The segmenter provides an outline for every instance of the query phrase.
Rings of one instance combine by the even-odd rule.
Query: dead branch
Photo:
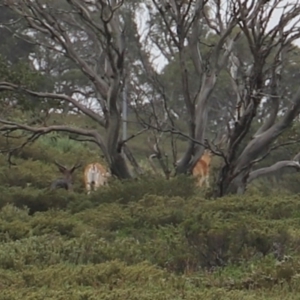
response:
[[[75,107],[80,111],[88,116],[103,126],[105,126],[105,122],[103,118],[90,109],[83,105],[73,98],[64,94],[49,93],[41,92],[34,91],[8,82],[0,82],[0,92],[5,91],[12,91],[20,93],[25,93],[31,96],[34,96],[40,98],[45,98],[65,101],[71,104]]]
[[[156,133],[152,133],[153,136],[155,141],[153,145],[152,146],[151,140],[149,135],[147,141],[150,148],[153,152],[148,158],[151,165],[154,170],[156,170],[153,163],[153,158],[157,158],[161,168],[163,171],[167,180],[168,178],[169,180],[171,172],[169,168],[168,161],[168,154],[163,151],[162,150],[159,144],[160,140],[162,136],[162,132],[159,138],[158,136],[154,134]]]
[[[300,169],[300,163],[297,161],[287,160],[285,161],[281,161],[277,162],[271,166],[263,168],[250,172],[247,182],[248,184],[252,182],[254,180],[262,176],[270,175],[271,174],[277,171],[287,168],[293,168],[297,170],[298,172]]]
[[[119,141],[117,151],[121,152],[122,148],[127,142],[144,133],[150,129],[147,127],[146,127],[142,129],[136,133],[133,134],[124,140]]]
[[[154,160],[152,159],[157,157],[156,154],[151,154],[148,158],[148,160],[150,164],[150,165],[155,173],[157,174],[159,173],[153,161]]]
[[[36,127],[5,120],[0,118],[0,123],[3,124],[0,128],[0,132],[11,132],[21,130],[28,132],[32,134],[22,145],[14,149],[10,149],[8,152],[14,152],[25,147],[27,144],[32,143],[37,140],[40,136],[48,134],[52,132],[65,132],[93,138],[95,142],[101,149],[105,149],[104,142],[99,134],[96,130],[88,130],[75,127],[68,126],[62,125],[55,125],[44,127]]]
[[[131,164],[138,175],[142,175],[144,172],[140,166],[132,153],[127,145],[128,144],[124,144],[123,146],[123,150],[126,156],[130,163]]]

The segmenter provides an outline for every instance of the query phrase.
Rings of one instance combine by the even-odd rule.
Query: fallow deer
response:
[[[206,187],[209,187],[209,177],[210,165],[213,153],[210,150],[206,149],[203,154],[197,162],[192,171],[193,176],[197,177],[198,179],[197,185],[200,187],[202,187],[205,181]]]
[[[59,171],[65,176],[63,178],[59,178],[53,181],[50,188],[51,190],[56,189],[62,188],[68,190],[68,191],[72,191],[73,189],[73,180],[72,175],[75,170],[81,167],[81,164],[79,163],[75,164],[72,168],[69,169],[55,161],[54,164],[58,167]]]
[[[90,194],[91,190],[97,190],[100,186],[107,185],[108,181],[108,177],[112,176],[111,175],[104,166],[99,163],[91,163],[86,166],[84,172],[84,179],[85,187],[87,191],[87,194]]]

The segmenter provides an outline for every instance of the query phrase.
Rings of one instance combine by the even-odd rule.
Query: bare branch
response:
[[[153,161],[153,158],[155,158],[158,156],[155,154],[151,154],[148,158],[148,160],[150,164],[150,165],[155,173],[158,174],[158,171]]]
[[[147,140],[149,145],[151,149],[152,148],[154,153],[153,154],[149,156],[149,162],[153,164],[152,160],[153,158],[157,158],[160,165],[165,175],[166,179],[169,179],[170,177],[171,172],[169,168],[168,161],[168,155],[162,151],[159,145],[160,137],[158,138],[153,132],[153,134],[155,141],[154,145],[152,147],[150,137],[150,135]]]
[[[27,93],[29,95],[34,96],[40,98],[47,98],[51,99],[62,100],[67,102],[71,104],[78,109],[83,113],[90,117],[101,125],[105,127],[105,122],[103,118],[97,114],[92,110],[83,105],[73,98],[64,94],[60,94],[43,92],[38,92],[7,82],[0,82],[0,92],[3,91],[12,91],[20,93],[23,92]]]
[[[105,152],[104,142],[102,138],[96,130],[90,130],[74,127],[62,125],[55,125],[44,127],[35,127],[24,124],[21,124],[16,122],[8,121],[0,118],[0,123],[4,125],[0,127],[0,132],[10,132],[18,130],[23,130],[28,132],[33,133],[32,137],[20,147],[24,147],[28,142],[32,142],[42,135],[44,135],[53,132],[64,132],[71,133],[94,138],[98,146]]]
[[[148,130],[150,129],[147,127],[142,129],[141,130],[134,134],[133,134],[124,140],[120,141],[119,140],[118,150],[120,153],[122,148],[125,144],[126,143],[132,139],[142,134]]]
[[[277,171],[281,170],[285,168],[293,168],[297,170],[298,172],[300,169],[300,163],[297,161],[285,160],[287,161],[283,161],[277,162],[271,166],[263,168],[250,172],[247,182],[248,184],[259,177],[269,175]]]

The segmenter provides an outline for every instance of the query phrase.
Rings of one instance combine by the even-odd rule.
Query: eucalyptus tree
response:
[[[64,57],[83,74],[88,83],[86,90],[92,87],[94,94],[92,94],[96,108],[91,108],[80,100],[82,95],[87,101],[87,94],[76,86],[69,86],[70,91],[40,91],[32,90],[11,82],[1,82],[0,90],[21,92],[42,99],[59,100],[75,108],[92,119],[98,124],[104,127],[107,133],[106,137],[101,136],[97,130],[78,128],[64,124],[45,127],[35,127],[17,123],[13,120],[1,120],[4,125],[2,130],[12,130],[18,128],[31,132],[35,135],[39,135],[54,131],[69,132],[85,136],[94,141],[101,149],[113,173],[120,178],[127,178],[132,177],[121,151],[121,142],[119,138],[121,119],[118,104],[124,79],[125,36],[124,27],[120,10],[123,3],[114,1],[109,4],[102,1],[96,3],[83,1],[34,1],[1,1],[2,6],[8,7],[27,22],[28,38],[31,42],[44,49],[58,60]],[[78,43],[84,40],[85,44],[85,54],[79,51]],[[71,68],[67,65],[66,69],[69,73]],[[58,77],[65,73],[62,69]],[[42,57],[42,61],[48,57]]]
[[[288,64],[294,47],[293,42],[299,38],[299,23],[298,14],[300,10],[299,2],[287,3],[281,0],[267,1],[223,1],[218,1],[213,4],[207,1],[168,1],[163,8],[157,1],[153,1],[157,12],[161,17],[161,23],[153,23],[153,27],[162,25],[168,33],[164,41],[164,57],[171,62],[175,55],[179,58],[177,72],[181,77],[180,93],[186,114],[188,133],[179,132],[171,122],[159,130],[184,135],[189,141],[185,152],[177,164],[176,170],[178,174],[189,172],[202,155],[205,147],[209,147],[216,154],[222,157],[223,161],[215,187],[215,194],[219,196],[229,193],[244,193],[247,183],[258,177],[286,167],[299,168],[298,156],[291,160],[282,161],[262,170],[253,170],[254,165],[262,160],[275,148],[279,147],[279,136],[290,127],[298,115],[300,106],[300,90],[286,93],[285,86]],[[224,128],[227,141],[222,148],[205,142],[208,121],[219,124],[219,132]],[[230,76],[230,94],[228,103],[221,102],[215,95],[218,84],[218,78],[225,70]],[[166,103],[170,103],[170,96],[161,87],[161,82],[153,81],[153,85]],[[220,112],[214,120],[208,120],[209,108],[219,106]],[[213,43],[204,44],[212,32],[215,36]],[[190,75],[188,61],[192,61],[194,76]],[[276,14],[278,19],[278,12],[281,12],[278,22],[272,24]],[[291,142],[298,142],[297,138],[291,137]],[[149,72],[154,79],[156,74]],[[241,50],[241,39],[243,42]]]
[[[130,103],[145,131],[150,129],[154,132],[155,142],[154,152],[166,174],[170,173],[164,161],[159,142],[162,133],[178,135],[186,139],[186,148],[180,160],[175,164],[176,174],[189,173],[207,146],[223,159],[215,189],[216,195],[243,192],[249,179],[253,179],[261,174],[252,167],[267,155],[280,135],[290,126],[299,113],[300,103],[300,90],[289,95],[291,104],[284,112],[281,108],[282,94],[282,78],[292,44],[299,36],[298,16],[300,9],[298,2],[286,4],[284,0],[258,1],[234,0],[229,2],[220,0],[213,3],[205,0],[172,0],[128,2],[112,0],[89,1],[69,0],[60,1],[0,0],[0,4],[14,12],[25,22],[27,38],[40,49],[34,57],[41,69],[36,71],[47,72],[54,78],[54,87],[41,86],[35,90],[10,80],[0,81],[0,92],[11,92],[16,98],[18,93],[39,99],[58,102],[85,115],[105,130],[104,136],[95,128],[81,128],[65,124],[36,126],[10,118],[1,118],[1,131],[23,130],[32,133],[34,138],[54,131],[67,132],[83,136],[99,146],[113,174],[122,179],[132,177],[122,150],[126,142],[119,136],[122,122],[121,108],[121,94],[126,81],[129,85]],[[187,132],[177,128],[176,109],[172,105],[175,95],[167,91],[159,71],[155,66],[158,57],[169,63],[177,56],[179,61],[180,87]],[[220,147],[206,141],[210,107],[224,111],[216,116],[215,124],[220,124],[227,142]],[[226,70],[230,75],[230,103],[225,107],[214,94],[218,83],[218,77]],[[264,120],[255,134],[249,136],[260,110],[266,110]],[[299,162],[289,161],[271,167],[262,173],[265,174],[279,168],[290,166],[298,168]],[[243,44],[251,54],[245,58],[237,51],[240,39],[246,40]],[[283,10],[277,24],[270,26],[271,17],[280,6]],[[213,34],[213,38],[204,51],[203,41]],[[190,74],[188,61],[192,61],[195,76]],[[139,23],[138,14],[142,15],[144,30]],[[58,63],[52,72],[50,61]],[[45,55],[38,56],[43,50]]]

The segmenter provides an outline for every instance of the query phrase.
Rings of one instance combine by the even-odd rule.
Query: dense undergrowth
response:
[[[274,197],[248,196],[241,197],[233,196],[220,200],[206,199],[193,186],[193,181],[184,177],[165,182],[152,178],[124,183],[114,182],[110,188],[104,188],[89,196],[83,194],[60,191],[44,193],[29,187],[1,192],[0,235],[0,279],[1,290],[0,299],[191,299],[298,299],[300,266],[299,256],[300,238],[300,202],[297,196]]]
[[[90,151],[85,146],[67,141],[55,142],[46,138],[20,152],[13,160],[17,164],[9,168],[5,156],[0,156],[0,300],[27,299],[62,299],[66,300],[101,299],[150,299],[247,299],[299,299],[300,285],[300,203],[298,193],[272,193],[262,189],[261,183],[252,187],[245,196],[233,196],[220,199],[210,199],[209,192],[196,189],[192,178],[179,177],[166,181],[149,173],[137,180],[120,182],[112,180],[109,187],[104,187],[89,196],[85,195],[82,183],[82,171],[77,171],[73,194],[63,190],[49,191],[49,184],[59,175],[52,162],[54,158],[71,166],[80,157],[84,164],[98,160],[98,154]]]

